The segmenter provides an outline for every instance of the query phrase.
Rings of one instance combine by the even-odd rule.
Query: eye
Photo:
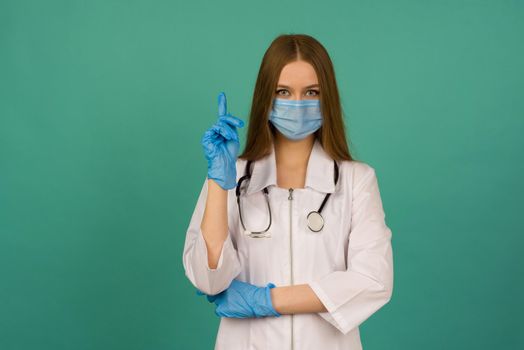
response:
[[[275,92],[279,95],[281,95],[280,92],[284,91],[288,92],[287,89],[279,89]]]
[[[309,95],[312,96],[316,96],[320,93],[319,92],[318,90],[317,90],[312,89],[307,91],[310,92],[311,91],[315,93],[314,95]]]

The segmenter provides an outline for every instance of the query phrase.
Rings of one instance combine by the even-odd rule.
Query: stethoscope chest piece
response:
[[[320,213],[316,211],[313,211],[308,214],[307,219],[309,229],[314,232],[320,232],[324,226],[324,222],[323,218]]]

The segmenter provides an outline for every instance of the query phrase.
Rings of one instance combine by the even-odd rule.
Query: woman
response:
[[[219,94],[219,119],[203,136],[202,143],[208,163],[208,171],[187,231],[183,260],[186,275],[199,292],[216,304],[215,314],[222,316],[214,349],[362,349],[358,326],[390,300],[393,287],[393,264],[390,229],[386,225],[376,174],[373,167],[352,157],[348,149],[338,91],[332,63],[324,47],[310,35],[281,35],[274,40],[264,55],[255,87],[245,150],[237,156],[239,145],[237,127],[243,127],[243,121],[227,112],[225,94]]]

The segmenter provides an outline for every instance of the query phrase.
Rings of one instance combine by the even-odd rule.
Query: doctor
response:
[[[183,263],[186,275],[199,292],[216,305],[215,312],[221,319],[214,349],[362,349],[358,326],[390,300],[393,288],[393,262],[390,230],[386,223],[375,170],[370,165],[352,158],[348,150],[331,61],[322,45],[309,35],[280,35],[272,44],[263,58],[275,64],[262,64],[255,91],[245,151],[238,157],[239,141],[237,128],[244,126],[243,121],[227,112],[226,96],[222,93],[218,97],[218,120],[203,136],[202,143],[208,164],[208,171],[187,231],[183,255]],[[274,86],[269,95],[266,86]]]

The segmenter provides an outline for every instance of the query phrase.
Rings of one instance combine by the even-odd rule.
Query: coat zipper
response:
[[[289,188],[289,198],[288,196],[289,204],[289,214],[290,242],[289,240],[290,248],[290,267],[291,271],[290,276],[291,276],[291,280],[290,284],[292,285],[294,284],[293,267],[293,260],[292,239],[292,208],[293,192],[293,188]],[[294,348],[293,319],[294,314],[291,314],[291,349],[293,350]]]

